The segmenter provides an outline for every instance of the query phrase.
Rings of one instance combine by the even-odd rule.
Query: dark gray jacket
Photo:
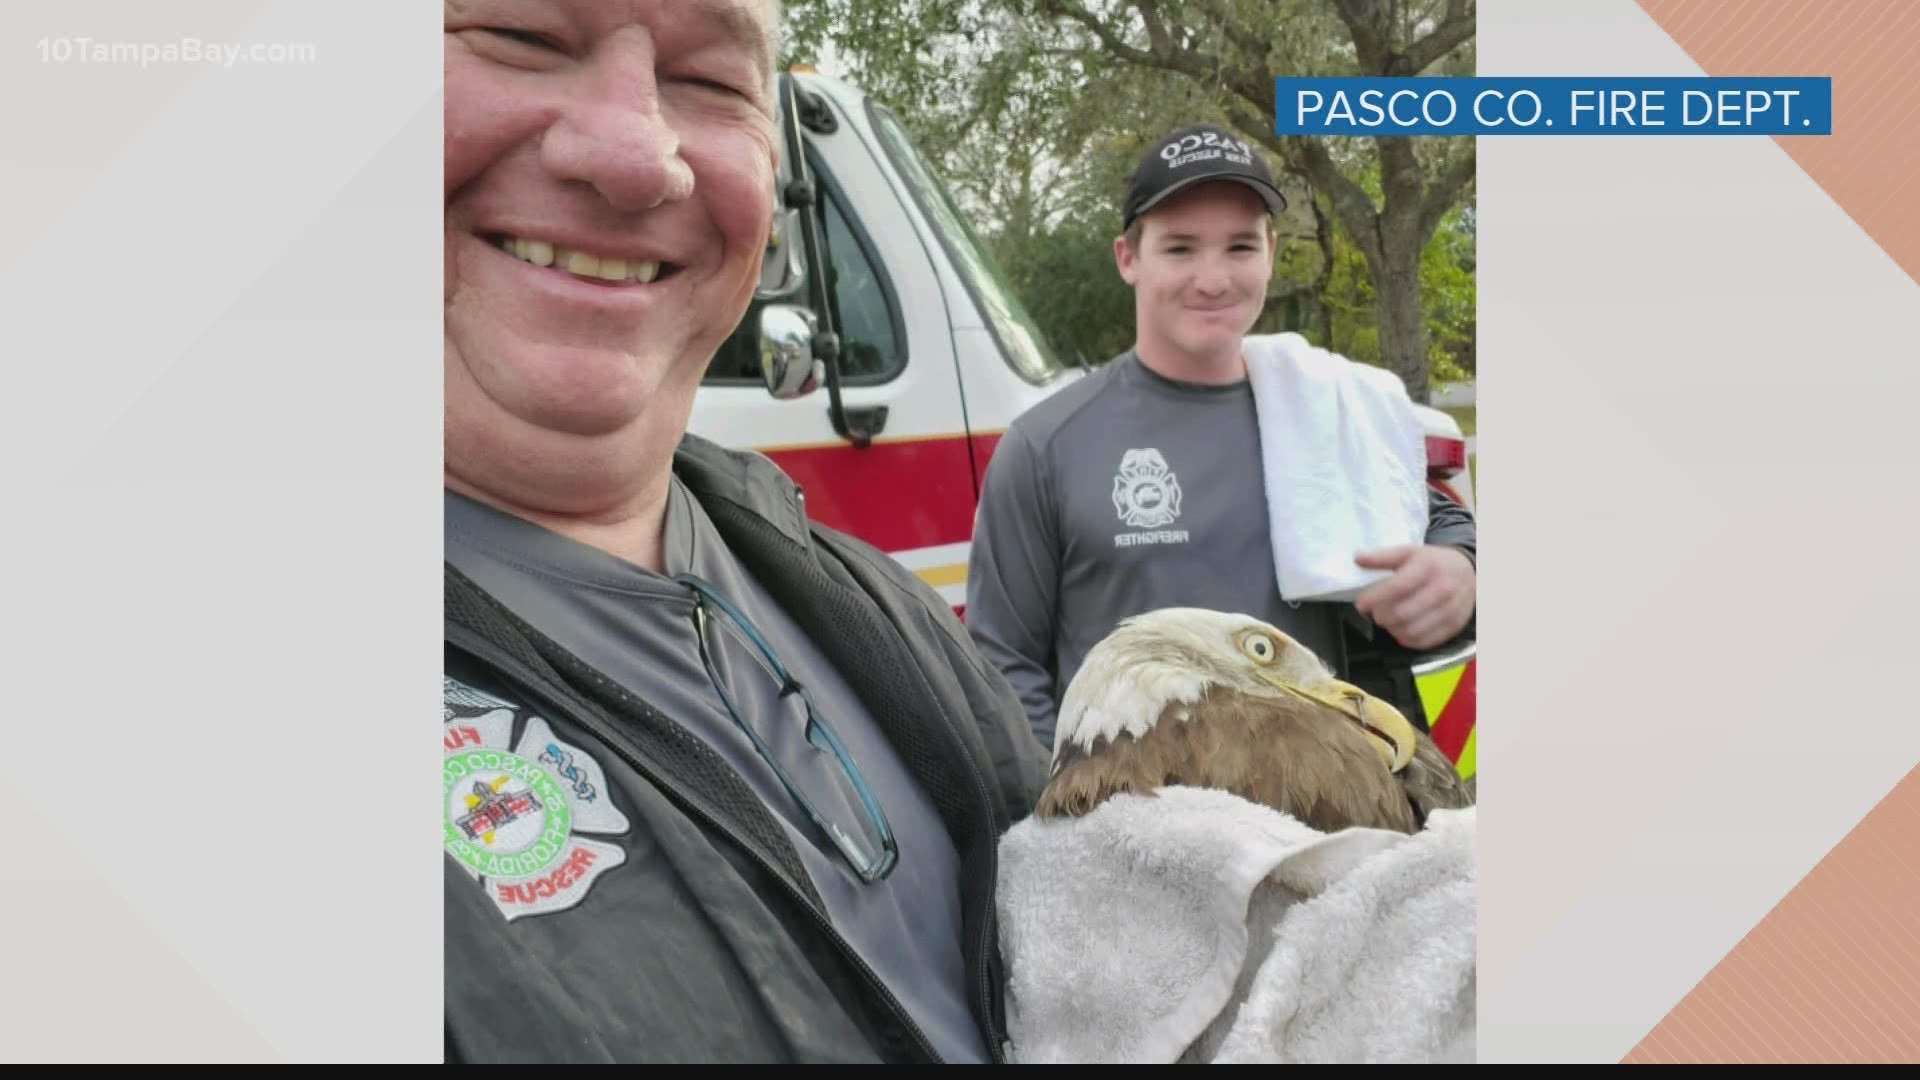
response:
[[[935,1056],[906,1014],[826,922],[823,905],[780,826],[740,779],[702,742],[532,629],[449,566],[446,570],[445,660],[448,677],[547,722],[560,740],[583,750],[604,770],[608,795],[632,826],[624,836],[594,838],[622,847],[621,865],[595,876],[583,902],[564,910],[509,921],[454,858],[445,859],[445,1019],[448,1062],[743,1061],[920,1062]],[[968,1005],[997,1061],[1004,1047],[1003,980],[993,908],[997,840],[1033,806],[1045,777],[1046,757],[1008,683],[975,653],[961,625],[938,595],[874,547],[806,520],[800,491],[766,459],[688,437],[673,468],[740,557],[844,674],[936,806],[961,856]]]

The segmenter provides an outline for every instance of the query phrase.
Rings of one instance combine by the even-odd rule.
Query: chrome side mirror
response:
[[[824,365],[813,356],[814,316],[805,308],[788,305],[769,304],[763,308],[759,319],[760,359],[764,384],[769,394],[777,400],[792,400],[809,394],[818,388],[824,373]]]

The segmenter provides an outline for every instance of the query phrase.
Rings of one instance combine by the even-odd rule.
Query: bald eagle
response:
[[[1126,619],[1090,652],[1061,701],[1050,779],[1034,811],[1041,818],[1085,815],[1116,792],[1152,793],[1157,787],[1174,784],[1221,789],[1282,811],[1325,833],[1356,825],[1416,833],[1434,809],[1465,807],[1474,801],[1452,764],[1429,738],[1387,703],[1335,678],[1320,657],[1284,633],[1250,616],[1190,608],[1166,608]]]

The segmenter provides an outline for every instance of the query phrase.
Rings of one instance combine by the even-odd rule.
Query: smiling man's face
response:
[[[1273,268],[1272,231],[1264,202],[1247,187],[1227,180],[1200,184],[1169,198],[1142,219],[1137,247],[1123,237],[1114,244],[1120,274],[1136,292],[1136,331],[1141,347],[1157,356],[1228,370],[1239,353],[1242,340],[1260,316]]]
[[[504,500],[551,513],[603,513],[648,479],[637,474],[677,443],[704,369],[751,301],[772,221],[777,146],[769,81],[773,32],[766,0],[445,0],[445,373],[447,470],[460,480]]]

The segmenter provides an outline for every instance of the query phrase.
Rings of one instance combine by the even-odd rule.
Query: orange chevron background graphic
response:
[[[1818,863],[1624,1059],[1628,1063],[1779,1062],[1896,1062],[1920,1060],[1920,929],[1911,916],[1920,885],[1920,769],[1914,770]],[[1830,76],[1833,80],[1833,136],[1775,140],[1910,277],[1920,280],[1920,217],[1911,204],[1920,187],[1920,3],[1913,0],[1745,0],[1735,3],[1694,0],[1638,0],[1640,6],[1711,76]]]

